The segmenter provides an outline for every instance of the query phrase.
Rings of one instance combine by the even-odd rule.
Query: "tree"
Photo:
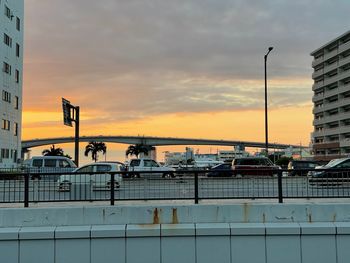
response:
[[[55,148],[55,145],[53,145],[48,149],[46,149],[42,151],[42,154],[45,156],[64,156],[64,152],[62,148]]]
[[[107,147],[105,143],[104,142],[100,142],[92,141],[85,147],[85,151],[84,155],[87,156],[91,153],[92,160],[93,160],[96,162],[98,159],[98,153],[101,152],[104,154],[102,155],[106,154]]]
[[[136,144],[134,145],[130,145],[126,151],[126,157],[134,155],[138,158],[138,156],[142,153],[146,154],[147,156],[148,152],[152,149],[152,146],[145,145],[141,144]]]

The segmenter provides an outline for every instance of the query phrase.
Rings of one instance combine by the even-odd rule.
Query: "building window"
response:
[[[15,103],[14,107],[15,109],[19,109],[19,97],[17,96],[15,96]]]
[[[10,130],[10,121],[8,120],[2,119],[2,129],[5,130]]]
[[[6,16],[10,19],[12,20],[13,16],[11,11],[10,8],[8,8],[5,4],[5,16]]]
[[[18,136],[18,123],[15,122],[14,125],[14,136]]]
[[[2,100],[10,103],[11,101],[11,94],[8,92],[4,90],[2,92]]]
[[[19,70],[16,69],[15,72],[15,82],[18,83],[19,83],[20,77]]]
[[[5,33],[4,34],[4,42],[7,46],[12,47],[12,38]]]
[[[18,17],[16,17],[16,28],[19,32],[20,31],[21,25],[20,18]]]
[[[17,162],[18,155],[17,150],[13,150],[13,161],[16,162]]]
[[[16,56],[19,57],[20,57],[20,46],[17,42],[16,44]]]
[[[10,153],[9,149],[6,149],[2,148],[1,151],[1,158],[6,159],[8,159],[10,155]]]
[[[11,75],[11,65],[7,64],[9,63],[3,62],[3,72],[7,73],[7,74]]]

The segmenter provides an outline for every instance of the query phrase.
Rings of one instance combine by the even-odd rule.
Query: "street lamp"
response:
[[[268,55],[273,49],[273,47],[269,47],[268,50],[268,51],[264,57],[264,61],[265,77],[265,148],[266,154],[268,157],[268,119],[267,102],[267,59]]]

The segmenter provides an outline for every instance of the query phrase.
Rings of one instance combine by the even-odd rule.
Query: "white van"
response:
[[[31,158],[24,161],[23,164],[24,168],[23,166],[25,172],[36,173],[57,173],[70,172],[72,171],[77,167],[74,162],[70,159],[66,157],[60,156],[36,156]]]

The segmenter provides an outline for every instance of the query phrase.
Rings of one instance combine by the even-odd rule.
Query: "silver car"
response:
[[[110,189],[111,185],[111,176],[109,172],[116,172],[125,170],[124,164],[117,162],[98,162],[96,163],[88,164],[74,170],[71,174],[67,174],[59,176],[57,183],[58,191],[70,191],[73,184],[86,185],[92,185],[93,190],[106,190]],[[115,174],[115,189],[119,189],[122,182],[122,178],[120,174]],[[93,173],[95,174],[88,174]]]

